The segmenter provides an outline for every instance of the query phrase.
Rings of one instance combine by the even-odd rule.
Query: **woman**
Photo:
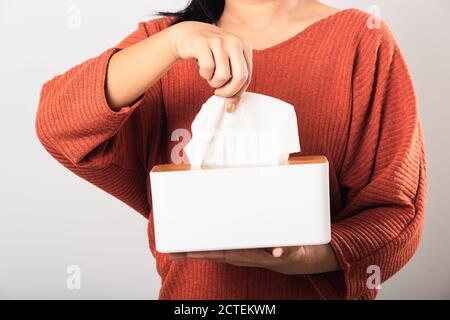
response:
[[[157,269],[162,278],[161,299],[374,299],[377,293],[377,279],[384,281],[400,270],[414,254],[421,236],[425,196],[425,160],[422,134],[411,77],[395,40],[385,24],[370,23],[374,17],[355,9],[339,11],[314,0],[193,0],[186,10],[140,24],[137,30],[116,46],[54,78],[43,86],[36,124],[38,137],[47,150],[68,169],[121,200],[149,219],[148,230],[150,248],[157,261]],[[171,133],[178,128],[189,128],[202,103],[213,94],[226,97],[227,110],[232,113],[239,104],[239,98],[245,90],[277,97],[295,106],[302,145],[302,155],[323,154],[329,159],[332,224],[332,242],[326,245],[250,250],[189,253],[169,255],[155,251],[148,172],[156,164],[171,162],[171,150],[179,142],[171,140]]]

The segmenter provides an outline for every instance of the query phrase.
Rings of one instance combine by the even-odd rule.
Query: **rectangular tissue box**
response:
[[[330,226],[329,181],[328,160],[323,156],[290,157],[288,164],[277,166],[204,169],[191,169],[190,165],[178,165],[170,164],[154,166],[150,173],[155,233],[156,249],[162,253],[177,252],[217,250],[322,244],[330,242]]]

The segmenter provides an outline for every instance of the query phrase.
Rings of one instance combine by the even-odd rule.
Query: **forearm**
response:
[[[106,89],[107,98],[110,106],[113,110],[118,110],[122,107],[132,103],[157,81],[163,76],[163,75],[178,59],[174,53],[173,48],[173,27],[169,27],[144,40],[115,53],[111,58],[108,67]]]

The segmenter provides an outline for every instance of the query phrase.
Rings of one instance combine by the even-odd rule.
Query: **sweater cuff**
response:
[[[368,281],[373,271],[368,269],[370,266],[377,265],[372,256],[365,257],[357,261],[358,254],[358,250],[351,241],[351,238],[347,236],[349,232],[354,232],[354,230],[349,230],[347,225],[338,223],[332,225],[332,234],[331,245],[335,253],[341,269],[340,271],[326,273],[309,276],[311,282],[322,298],[329,300],[336,300],[340,299],[351,300],[363,297],[375,297],[378,291],[376,288],[369,288]]]
[[[132,112],[135,109],[139,106],[143,99],[143,94],[131,105],[122,107],[120,110],[116,111],[111,108],[107,100],[106,93],[106,86],[107,72],[110,59],[117,52],[121,50],[117,48],[111,48],[100,55],[98,61],[92,67],[98,69],[91,73],[96,77],[92,80],[95,86],[93,101],[99,101],[98,110],[95,108],[88,108],[83,112],[89,112],[92,117],[99,117],[107,121],[113,127],[119,127]]]

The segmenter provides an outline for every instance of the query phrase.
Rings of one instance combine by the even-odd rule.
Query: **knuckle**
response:
[[[241,42],[241,40],[239,38],[232,34],[227,34],[224,36],[225,40],[232,42]]]
[[[252,48],[251,44],[246,41],[243,40],[241,41],[243,48],[248,49],[252,49]]]
[[[208,40],[208,41],[211,46],[213,46],[217,47],[222,46],[223,42],[223,40],[219,37],[213,37]]]
[[[237,75],[235,77],[238,82],[243,83],[247,80],[248,76],[248,74],[244,72],[245,73],[240,73]]]
[[[210,86],[215,88],[219,90],[219,93],[221,89],[222,90],[224,89],[220,87],[224,86],[222,85],[224,84],[216,80],[210,80],[209,82]]]
[[[201,70],[205,72],[213,72],[215,67],[213,62],[209,62],[210,61],[206,62],[200,62],[200,64],[199,65]]]
[[[220,82],[225,82],[229,80],[231,76],[230,75],[229,73],[219,73],[213,77],[215,78],[214,79]]]
[[[242,41],[238,38],[232,35],[227,35],[225,39],[226,39],[228,45],[233,46],[231,47],[242,49],[243,47]]]
[[[198,37],[194,39],[192,43],[193,47],[198,48],[202,48],[204,47],[206,43],[206,39],[203,37]]]

